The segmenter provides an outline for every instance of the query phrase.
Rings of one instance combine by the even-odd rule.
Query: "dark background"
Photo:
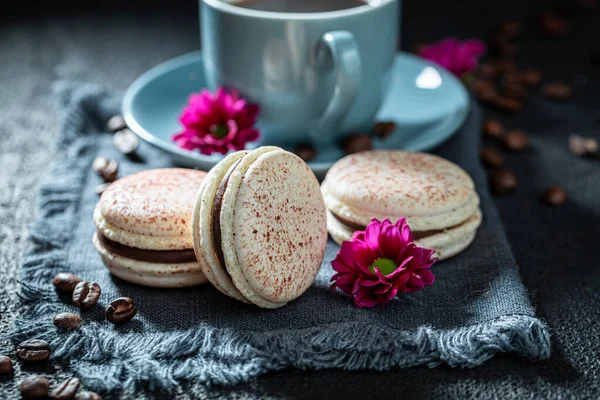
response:
[[[552,331],[553,355],[549,361],[531,363],[505,354],[475,369],[419,368],[386,372],[283,371],[234,388],[213,388],[208,394],[236,398],[269,396],[296,398],[570,398],[593,399],[600,397],[600,196],[600,160],[575,159],[567,150],[567,138],[572,132],[600,138],[600,69],[589,61],[593,52],[600,50],[600,9],[580,11],[569,17],[570,29],[566,36],[550,40],[536,33],[536,15],[559,3],[546,1],[480,1],[406,0],[403,5],[401,49],[413,50],[417,43],[436,41],[446,36],[487,38],[491,27],[509,18],[521,21],[525,26],[517,57],[519,66],[539,68],[545,81],[561,79],[575,86],[575,99],[560,104],[533,93],[523,112],[515,115],[486,110],[485,115],[498,117],[510,128],[522,128],[530,134],[533,149],[525,154],[507,155],[507,164],[518,176],[521,184],[515,193],[496,201],[522,275],[540,317],[547,321]],[[198,48],[197,1],[104,1],[86,2],[9,0],[0,5],[0,226],[0,333],[6,333],[16,310],[16,271],[26,240],[26,227],[34,215],[38,179],[53,156],[52,148],[58,129],[49,89],[52,81],[62,78],[96,82],[116,92],[123,91],[141,73],[161,61]],[[552,184],[561,184],[569,194],[568,206],[554,209],[539,205],[540,192]],[[17,397],[16,387],[24,375],[17,367],[16,377],[0,380],[0,398]],[[70,375],[66,366],[59,365],[46,369],[27,369],[48,374],[54,380]],[[0,353],[12,354],[12,348],[6,340],[1,340]]]

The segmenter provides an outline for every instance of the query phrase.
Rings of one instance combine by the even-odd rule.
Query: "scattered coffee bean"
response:
[[[313,146],[309,145],[299,145],[292,151],[299,157],[306,162],[308,162],[312,160],[316,157],[317,153],[316,149]]]
[[[481,64],[478,69],[478,76],[484,79],[495,79],[499,73],[499,69],[497,65],[488,63],[486,64]]]
[[[20,385],[20,391],[23,399],[26,400],[44,399],[48,395],[49,385],[49,380],[43,376],[37,375],[31,375],[23,380]]]
[[[503,145],[507,150],[514,151],[521,151],[527,149],[529,146],[529,141],[528,137],[526,133],[520,130],[512,130],[514,131],[509,131],[504,134],[502,141]]]
[[[522,84],[518,83],[504,83],[503,88],[503,94],[510,98],[521,99],[528,97],[528,91],[526,87]]]
[[[10,374],[13,373],[13,367],[12,360],[10,357],[6,356],[0,356],[0,375]]]
[[[102,400],[101,396],[94,392],[91,392],[85,391],[79,393],[75,396],[75,400]]]
[[[372,150],[373,146],[372,145],[371,139],[369,135],[363,134],[353,134],[345,140],[343,148],[347,154],[352,154],[364,151]]]
[[[134,304],[132,299],[127,297],[121,297],[111,302],[109,306],[105,309],[105,314],[108,321],[116,325],[120,325],[125,323],[131,320],[136,314],[137,310]]]
[[[498,151],[494,149],[488,147],[484,147],[481,151],[481,158],[484,165],[490,168],[500,168],[504,163],[504,158],[502,154]]]
[[[26,363],[35,363],[47,360],[50,356],[51,350],[49,343],[43,340],[37,339],[29,339],[19,344],[16,353],[18,359]]]
[[[384,121],[380,122],[377,122],[374,127],[373,130],[375,136],[381,139],[384,139],[388,137],[393,133],[394,133],[396,129],[396,125],[394,122],[390,121]]]
[[[599,146],[598,141],[593,138],[586,138],[576,134],[572,134],[569,138],[569,142],[568,143],[570,152],[577,156],[594,156],[598,154]]]
[[[565,34],[568,29],[568,25],[564,17],[557,13],[552,11],[548,11],[541,14],[538,20],[540,32],[545,36],[554,37],[560,36]]]
[[[52,391],[50,395],[51,399],[56,400],[70,400],[74,399],[76,393],[80,385],[80,381],[76,378],[72,377],[67,379],[62,382]]]
[[[77,284],[82,280],[72,273],[60,273],[53,278],[53,284],[58,290],[66,292],[72,292]]]
[[[84,310],[88,309],[94,306],[97,302],[100,296],[101,292],[101,288],[98,283],[94,282],[90,282],[82,281],[75,287],[73,292],[72,299],[74,305]]]
[[[519,21],[515,20],[508,20],[499,25],[497,30],[498,34],[508,39],[514,40],[520,36],[522,32],[522,25]]]
[[[107,190],[110,185],[110,183],[106,182],[107,183],[103,183],[96,186],[95,191],[98,196],[100,196]]]
[[[504,133],[504,126],[500,121],[496,120],[486,120],[482,127],[483,134],[487,137],[493,138],[497,138],[501,137]]]
[[[115,133],[113,137],[113,143],[119,152],[125,155],[131,155],[135,153],[139,145],[139,140],[137,136],[131,130],[127,129],[123,129]]]
[[[518,184],[517,177],[510,171],[506,169],[495,169],[490,176],[490,185],[492,190],[495,194],[502,195],[507,194],[515,190]]]
[[[97,157],[94,161],[92,165],[92,169],[106,182],[112,182],[117,179],[118,173],[118,162],[114,160],[110,160],[103,157]]]
[[[511,60],[497,60],[492,64],[496,65],[499,70],[500,73],[505,74],[518,72],[518,68],[515,62]]]
[[[106,127],[107,132],[115,133],[126,128],[127,128],[127,126],[124,118],[120,115],[115,115],[108,120]]]
[[[539,85],[541,82],[541,75],[539,71],[532,69],[528,69],[522,72],[523,82],[527,85],[531,87]]]
[[[565,100],[571,98],[573,95],[573,91],[572,87],[567,84],[563,82],[551,82],[544,85],[542,91],[545,96],[552,99],[561,100]]]
[[[547,205],[557,207],[562,206],[566,203],[567,199],[567,195],[564,189],[559,186],[552,186],[544,192],[542,198],[542,202]]]
[[[75,314],[67,312],[63,313],[58,313],[53,319],[53,324],[57,327],[62,329],[73,330],[77,329],[82,322],[82,318]]]
[[[490,104],[500,110],[508,112],[518,112],[522,111],[523,107],[523,103],[521,100],[505,96],[498,96],[493,98]]]

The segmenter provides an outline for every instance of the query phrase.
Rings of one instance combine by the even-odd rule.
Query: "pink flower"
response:
[[[183,131],[174,135],[172,139],[179,147],[189,150],[197,149],[203,154],[209,155],[215,152],[225,154],[231,150],[237,151],[245,149],[246,142],[256,141],[259,137],[259,131],[254,126],[259,110],[258,105],[250,105],[243,99],[239,97],[236,91],[229,93],[224,88],[218,88],[213,96],[207,89],[198,94],[192,94],[180,117],[180,121],[183,126]]]
[[[354,302],[357,307],[372,307],[378,304],[387,304],[400,292],[411,292],[420,290],[434,283],[434,275],[429,269],[437,259],[433,258],[434,250],[419,247],[415,245],[411,231],[403,217],[394,225],[387,219],[380,223],[376,218],[371,221],[364,231],[356,231],[351,240],[343,242],[340,249],[332,263],[332,267],[337,273],[331,278],[332,284],[331,289],[338,288],[348,295],[354,297]]]
[[[419,53],[420,56],[433,62],[445,68],[460,78],[466,73],[476,68],[478,63],[478,59],[485,53],[486,47],[484,42],[475,39],[460,41],[455,38],[446,38],[439,42],[429,45],[424,46]]]

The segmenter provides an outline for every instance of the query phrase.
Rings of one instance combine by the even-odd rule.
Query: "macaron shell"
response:
[[[193,213],[192,231],[193,235],[193,245],[196,256],[201,269],[213,286],[226,295],[241,301],[248,302],[235,286],[224,266],[221,266],[214,252],[214,246],[212,228],[212,209],[215,195],[224,177],[232,165],[247,154],[247,151],[240,151],[229,155],[216,165],[203,180],[197,195],[198,199],[195,205]]]
[[[343,218],[366,226],[371,218],[386,219],[397,219],[404,216],[413,230],[426,230],[441,229],[458,224],[474,213],[478,206],[479,200],[474,191],[473,181],[463,169],[448,160],[429,154],[398,151],[369,151],[346,156],[334,164],[323,181],[322,192],[328,209]]]
[[[205,283],[207,280],[196,262],[173,264],[149,263],[131,259],[117,255],[104,248],[98,239],[96,234],[94,234],[93,243],[96,249],[102,258],[103,262],[112,274],[131,283],[152,287],[163,288],[175,288],[193,286],[200,284]]]
[[[206,175],[203,171],[173,168],[142,171],[120,179],[111,184],[101,197],[94,214],[94,218],[97,228],[109,239],[130,247],[153,250],[179,250],[192,248],[192,212],[199,184]]]
[[[435,256],[440,260],[447,259],[459,253],[470,245],[474,239],[478,227],[480,226],[482,219],[481,211],[478,209],[475,213],[462,224],[455,227],[433,235],[425,237],[415,241],[416,245],[436,250]],[[329,212],[327,213],[328,225],[328,231],[334,241],[340,245],[344,241],[350,240],[354,232],[353,230],[343,225]]]
[[[232,174],[224,197],[221,216],[223,249],[228,270],[235,285],[245,297],[253,303],[262,307],[280,306],[298,297],[314,282],[324,256],[327,240],[326,211],[317,179],[304,161],[295,155],[278,148],[258,148],[243,159]]]

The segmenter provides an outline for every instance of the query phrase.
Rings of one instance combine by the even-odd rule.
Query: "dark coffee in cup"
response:
[[[356,0],[242,0],[228,2],[233,5],[249,9],[274,12],[293,13],[305,13],[326,12],[347,9],[361,6],[369,4],[368,1]]]

